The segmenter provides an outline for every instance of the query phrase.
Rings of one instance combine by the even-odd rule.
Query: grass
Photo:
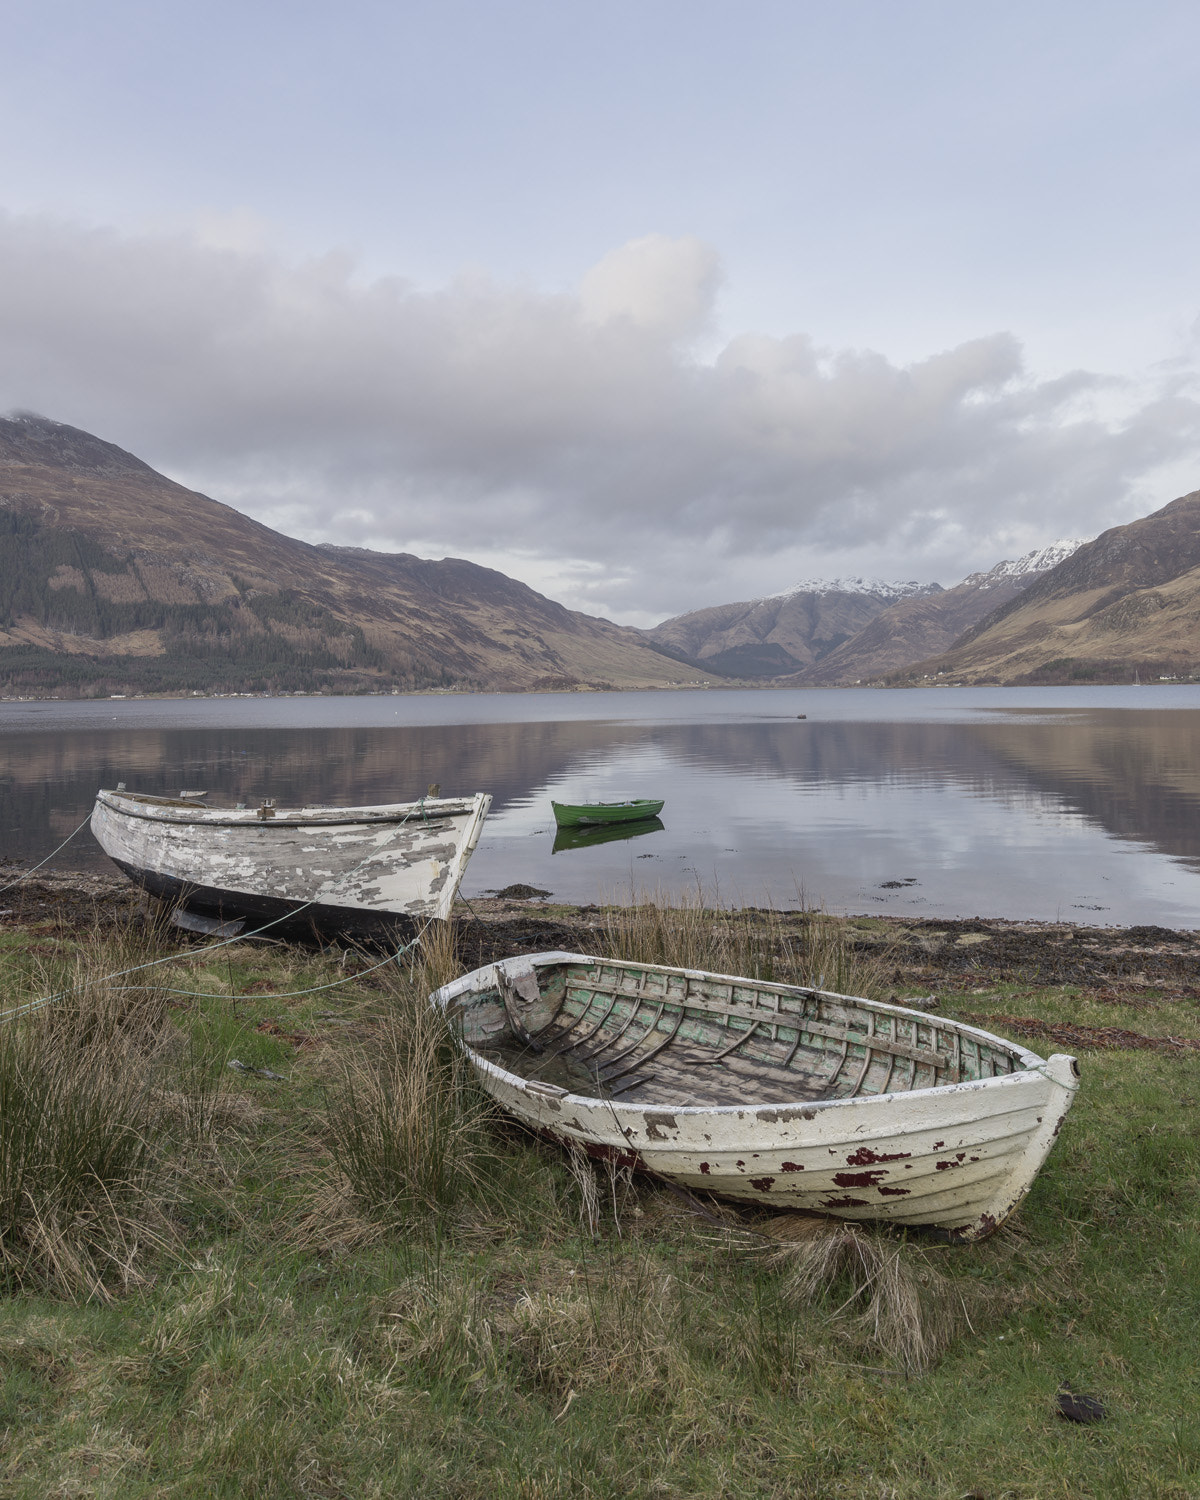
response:
[[[1200,1380],[1193,1343],[1200,1312],[1200,1145],[1194,1127],[1200,1054],[1105,1049],[1083,1054],[1084,1085],[1054,1151],[1015,1222],[979,1246],[944,1248],[913,1237],[712,1206],[706,1218],[660,1186],[576,1162],[482,1111],[451,1044],[419,1002],[453,963],[445,950],[366,975],[366,958],[240,944],[213,954],[185,949],[154,991],[111,993],[94,981],[111,957],[89,938],[40,957],[9,928],[0,979],[9,1000],[75,975],[68,1009],[0,1034],[0,1046],[41,1050],[46,1110],[67,1117],[75,1107],[59,1086],[89,1072],[132,1089],[139,1151],[111,1172],[112,1198],[137,1244],[108,1229],[93,1244],[87,1216],[58,1222],[93,1257],[86,1275],[60,1274],[20,1223],[2,1230],[9,1284],[0,1305],[0,1494],[7,1496],[663,1496],[1016,1497],[1200,1496]],[[775,978],[855,970],[850,928],[829,918],[771,951],[771,914],[679,914],[683,951],[670,952],[671,912],[657,908],[609,929],[609,941],[706,967],[771,967]],[[996,1012],[1057,1021],[1093,1011],[1107,1024],[1187,1035],[1195,1001],[1103,1001],[1068,991],[992,986],[986,994],[940,991],[943,1014]],[[1109,1419],[1089,1429],[1059,1419],[1052,1398],[1064,1380],[1104,1401]],[[290,993],[344,979],[347,985],[305,996]],[[232,1058],[279,1078],[229,1069]]]
[[[445,927],[426,936],[420,958],[406,969],[389,965],[378,978],[384,1008],[365,1040],[351,1044],[332,1058],[325,1099],[325,1139],[342,1189],[365,1214],[393,1228],[421,1231],[451,1212],[462,1196],[482,1193],[489,1156],[494,1156],[488,1128],[493,1111],[445,1014],[428,1004],[428,995],[455,973]]]
[[[630,902],[603,907],[601,938],[608,957],[741,975],[770,982],[809,985],[839,993],[885,998],[885,972],[889,956],[886,950],[868,956],[855,946],[846,923],[815,909],[805,911],[798,922],[795,913],[784,914],[771,908],[728,910],[709,904],[702,887],[688,893],[634,892]]]

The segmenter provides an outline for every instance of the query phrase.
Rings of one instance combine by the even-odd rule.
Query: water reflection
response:
[[[664,831],[665,825],[659,817],[653,817],[618,824],[557,829],[551,852],[555,854],[570,850],[581,849],[638,838],[650,833]]]
[[[467,877],[467,894],[522,881],[550,888],[562,899],[588,901],[633,885],[674,890],[697,881],[730,900],[823,901],[832,909],[1021,916],[1195,926],[1200,908],[1200,710],[1089,708],[1051,714],[1046,706],[976,717],[951,712],[939,721],[908,716],[882,718],[894,695],[874,694],[881,718],[869,721],[854,695],[827,695],[824,719],[768,713],[770,694],[746,695],[747,709],[687,723],[676,701],[669,717],[424,724],[257,728],[70,725],[0,733],[0,854],[39,860],[86,817],[98,786],[118,783],[153,793],[207,787],[213,801],[378,802],[418,796],[435,780],[446,794],[491,790],[494,810]],[[669,796],[670,826],[606,828],[568,845],[555,838],[550,802],[614,801],[650,785]],[[107,867],[88,835],[74,841],[56,863]],[[831,716],[840,702],[856,708],[846,719]],[[359,700],[346,700],[341,717],[353,719]],[[482,719],[490,700],[473,700]]]

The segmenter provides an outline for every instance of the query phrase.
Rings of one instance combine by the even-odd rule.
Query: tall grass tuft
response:
[[[795,1307],[806,1309],[819,1302],[833,1303],[830,1315],[834,1320],[848,1314],[852,1331],[912,1375],[928,1370],[960,1330],[950,1283],[931,1267],[913,1258],[916,1253],[896,1242],[850,1225],[826,1226],[814,1220],[814,1233],[781,1243],[769,1256],[782,1272],[781,1295]]]
[[[154,1060],[162,1044],[166,998],[156,986],[133,992],[105,979],[116,968],[125,967],[133,949],[124,944],[87,946],[47,979],[57,982],[59,999],[34,1012],[0,1024],[0,1274],[12,1285],[39,1287],[64,1294],[108,1297],[111,1284],[134,1281],[139,1250],[163,1239],[165,1222],[154,1191],[163,1170],[154,1143],[161,1121],[154,1081]]]
[[[481,1185],[490,1148],[487,1126],[492,1110],[449,1020],[429,1003],[430,992],[452,977],[455,967],[450,939],[438,926],[415,958],[407,955],[381,973],[386,999],[386,1011],[375,1023],[368,1041],[338,1056],[325,1097],[325,1135],[336,1165],[356,1203],[371,1217],[398,1228],[439,1220],[466,1194]]]
[[[880,999],[885,992],[885,971],[881,959],[866,956],[854,946],[852,931],[844,920],[813,910],[784,914],[771,908],[727,910],[711,905],[702,887],[680,893],[635,892],[629,903],[604,907],[602,936],[608,956],[631,961],[741,975],[762,981],[795,984]]]

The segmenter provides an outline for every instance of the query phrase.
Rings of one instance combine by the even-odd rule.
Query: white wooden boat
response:
[[[226,808],[207,807],[196,793],[173,798],[101,789],[92,812],[91,829],[106,854],[130,877],[153,895],[174,903],[182,924],[204,930],[237,930],[237,924],[272,922],[274,932],[289,928],[361,936],[402,929],[420,919],[447,917],[492,799],[482,792],[466,798],[427,797],[415,802],[344,808],[326,806]]]
[[[757,1204],[856,1219],[935,1227],[957,1240],[975,1240],[993,1231],[1021,1202],[1049,1151],[1078,1087],[1078,1065],[1072,1056],[1040,1057],[1017,1044],[967,1025],[905,1008],[807,988],[550,951],[495,963],[449,984],[431,998],[454,1019],[484,1086],[507,1111],[548,1137],[618,1163],[643,1167],[678,1184]]]

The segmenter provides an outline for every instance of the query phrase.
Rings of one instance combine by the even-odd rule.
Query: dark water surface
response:
[[[40,860],[86,818],[98,786],[153,792],[207,787],[211,800],[352,803],[406,800],[437,780],[446,794],[490,790],[494,808],[462,889],[468,896],[522,881],[579,902],[698,884],[727,904],[823,904],[832,911],[1033,917],[1088,923],[1200,925],[1200,687],[1149,686],[1117,688],[739,691],[349,698],[134,700],[87,703],[0,703],[0,854]],[[630,796],[666,798],[660,826],[632,829],[632,837],[556,843],[550,801],[614,800]],[[53,862],[58,867],[105,868],[108,864],[85,829]]]

